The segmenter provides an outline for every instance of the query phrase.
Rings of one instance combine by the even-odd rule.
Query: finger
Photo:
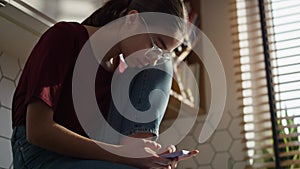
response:
[[[182,161],[193,157],[197,155],[199,152],[198,150],[192,150],[194,151],[190,151],[188,155],[181,157],[178,158],[178,161]]]
[[[173,145],[169,145],[168,147],[161,149],[158,151],[158,154],[161,155],[172,153],[176,151],[176,147]]]
[[[159,150],[161,147],[162,146],[158,143],[154,141],[146,140],[145,144],[147,144],[145,146],[150,148],[155,151]]]
[[[178,158],[176,158],[172,160],[172,166],[171,164],[172,168],[173,169],[177,168],[178,160]]]
[[[172,164],[172,160],[160,157],[157,157],[154,163],[158,164],[162,166],[171,166]]]

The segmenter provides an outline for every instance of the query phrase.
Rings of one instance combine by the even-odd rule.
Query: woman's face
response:
[[[149,32],[149,26],[141,15],[138,15],[137,11],[132,10],[126,17],[126,21],[124,25],[121,29],[121,36],[128,37],[123,39],[120,44],[122,53],[129,66],[136,67],[140,67],[145,66],[149,64],[154,64],[162,56],[170,56],[169,53],[173,51],[181,43],[176,38],[172,38],[166,35],[149,33],[137,34],[139,32]],[[154,25],[151,30],[157,30],[154,32],[163,32],[163,30]]]
[[[122,51],[126,58],[126,56],[128,56],[133,53],[142,50],[147,50],[151,48],[155,45],[164,51],[168,52],[172,52],[174,49],[180,45],[180,42],[176,39],[164,35],[156,34],[140,34],[128,38],[123,41],[122,41],[121,45],[122,47]]]
[[[128,38],[121,43],[121,47],[122,53],[129,66],[134,67],[141,67],[149,65],[155,65],[161,56],[171,56],[170,54],[180,43],[179,41],[173,38],[164,35],[156,34],[139,34],[141,35],[136,35]],[[151,53],[153,54],[148,54]]]

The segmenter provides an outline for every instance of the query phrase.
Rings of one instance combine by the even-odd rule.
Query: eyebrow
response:
[[[165,43],[161,38],[162,37],[157,37],[158,40],[162,45],[165,50],[167,50],[167,47]]]

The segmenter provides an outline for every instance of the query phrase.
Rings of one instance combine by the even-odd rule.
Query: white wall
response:
[[[32,48],[38,39],[38,38],[47,27],[47,26],[30,17],[24,13],[11,6],[8,6],[0,8],[0,76],[0,168],[12,168],[12,158],[10,144],[10,139],[12,131],[11,122],[11,106],[12,96],[16,86],[20,74],[26,60]]]

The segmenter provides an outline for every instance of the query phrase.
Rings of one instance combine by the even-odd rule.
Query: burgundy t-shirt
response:
[[[39,99],[46,103],[54,112],[54,121],[63,126],[79,134],[86,136],[86,135],[78,120],[74,109],[72,97],[72,80],[73,70],[78,56],[83,46],[89,37],[88,33],[84,26],[78,23],[72,22],[59,22],[46,31],[42,36],[34,48],[28,59],[13,97],[12,111],[13,127],[22,125],[26,125],[26,112],[27,106],[33,98]],[[108,111],[111,98],[110,89],[111,85],[112,73],[105,71],[100,65],[99,67],[95,84],[95,88],[96,96],[100,110],[106,116]]]

